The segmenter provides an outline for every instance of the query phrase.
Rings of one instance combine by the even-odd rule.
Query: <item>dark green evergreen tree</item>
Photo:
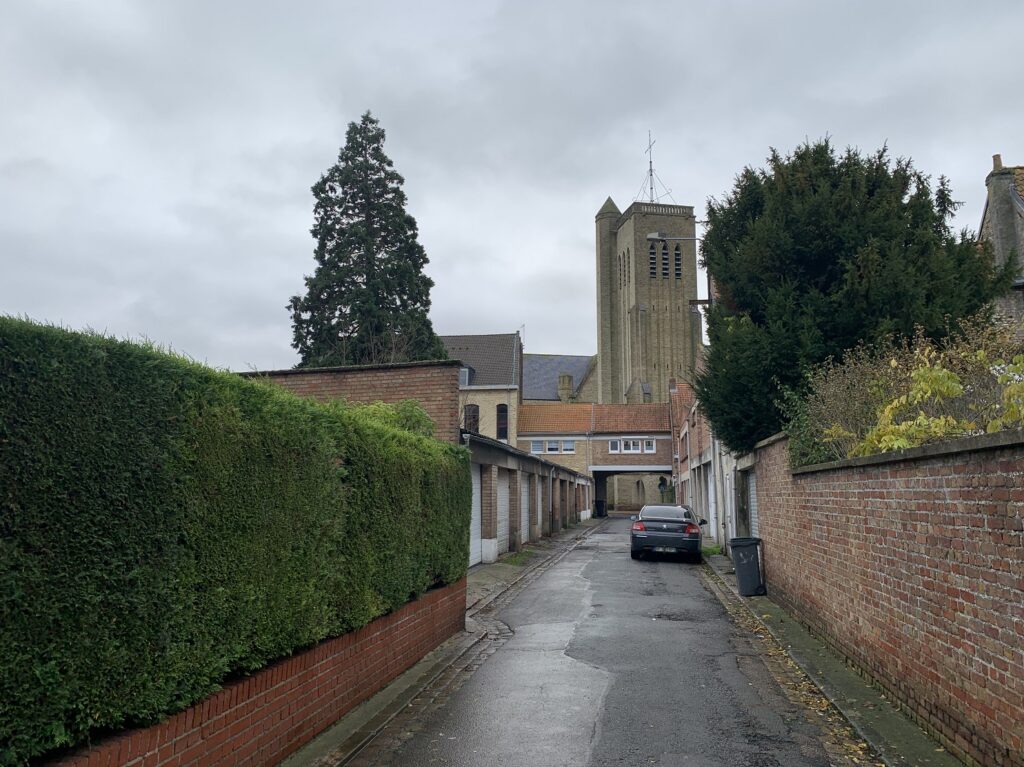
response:
[[[719,437],[733,450],[744,451],[784,426],[779,404],[783,389],[799,390],[806,369],[864,341],[910,335],[918,325],[932,338],[942,337],[957,320],[981,311],[1009,282],[1012,268],[996,269],[991,253],[966,230],[955,234],[949,224],[957,206],[944,177],[933,192],[927,177],[915,170],[910,160],[891,161],[885,148],[867,157],[852,149],[838,156],[828,140],[804,144],[786,158],[772,150],[766,169],[744,169],[727,198],[708,202],[708,225],[701,256],[718,289],[718,300],[709,313],[709,350],[695,389]]]
[[[316,240],[314,275],[306,277],[306,295],[292,297],[289,304],[293,322],[293,345],[302,357],[298,367],[373,364],[445,358],[445,351],[428,318],[432,280],[422,272],[429,259],[417,238],[417,224],[405,210],[404,181],[382,149],[386,133],[368,111],[358,123],[351,123],[337,161],[311,189],[315,197],[313,235]]]

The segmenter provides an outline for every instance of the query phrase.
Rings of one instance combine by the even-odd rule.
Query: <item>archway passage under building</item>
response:
[[[655,503],[674,503],[675,499],[671,481],[670,467],[641,466],[643,467],[592,467],[591,472],[594,478],[594,494],[595,502],[603,502],[606,512],[613,515],[620,514],[633,514],[646,504]]]

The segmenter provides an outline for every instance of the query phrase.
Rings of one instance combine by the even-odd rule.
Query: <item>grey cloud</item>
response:
[[[76,7],[22,0],[7,7],[0,35],[0,257],[0,311],[148,338],[215,365],[239,369],[294,365],[286,303],[313,269],[310,186],[335,159],[347,125],[369,107],[380,118],[431,261],[427,270],[435,281],[432,315],[439,333],[508,332],[525,323],[528,351],[587,353],[594,350],[593,215],[609,194],[625,209],[642,184],[648,128],[654,132],[656,169],[678,203],[694,205],[701,216],[706,198],[724,194],[743,165],[762,165],[770,146],[787,152],[802,140],[831,135],[837,146],[854,145],[871,152],[887,140],[894,155],[911,155],[922,171],[950,176],[957,197],[966,201],[957,223],[977,227],[991,153],[1002,152],[1007,163],[1024,164],[1016,75],[999,54],[1000,32],[1024,23],[1024,7],[1008,0],[971,7],[907,3],[718,2],[487,2],[351,4],[127,0]]]

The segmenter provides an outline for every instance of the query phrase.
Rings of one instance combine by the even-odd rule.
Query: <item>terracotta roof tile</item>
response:
[[[517,430],[520,435],[531,434],[583,434],[591,432],[604,434],[666,432],[670,430],[668,403],[629,405],[618,404],[562,403],[523,403],[518,410]]]
[[[672,422],[678,430],[688,415],[696,399],[695,393],[690,385],[685,382],[676,382],[676,390],[670,393],[670,404],[672,412]]]

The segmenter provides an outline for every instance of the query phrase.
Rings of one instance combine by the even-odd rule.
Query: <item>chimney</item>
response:
[[[993,171],[998,171],[1003,169],[1003,166],[1001,158],[1001,154],[994,154],[992,158],[993,160]]]
[[[573,394],[573,375],[564,373],[559,375],[558,382],[558,397],[561,402],[570,402]]]

